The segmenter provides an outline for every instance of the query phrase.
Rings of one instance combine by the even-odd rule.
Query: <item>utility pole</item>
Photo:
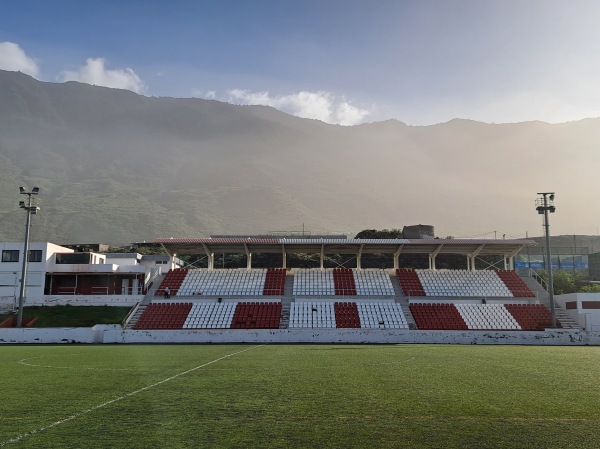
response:
[[[40,208],[33,203],[33,195],[37,195],[39,192],[39,187],[34,187],[29,193],[24,187],[20,187],[20,194],[28,196],[27,201],[20,201],[19,206],[27,212],[26,219],[25,238],[23,255],[23,259],[20,290],[16,328],[21,328],[23,320],[23,310],[26,297],[25,295],[26,289],[29,248],[29,241],[31,217],[32,214],[37,214]]]
[[[548,213],[554,213],[556,209],[553,203],[555,196],[554,192],[537,193],[542,196],[536,200],[536,209],[539,214],[544,214],[544,219],[545,235],[547,254],[548,291],[549,295],[551,315],[551,327],[556,329],[556,313],[554,299],[554,293],[553,280],[552,267],[551,252],[549,230],[549,222]]]

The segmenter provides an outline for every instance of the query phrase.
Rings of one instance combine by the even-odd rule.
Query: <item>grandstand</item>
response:
[[[550,326],[549,310],[543,305],[535,303],[536,295],[514,272],[491,270],[424,270],[402,269],[397,270],[336,268],[332,269],[216,269],[178,269],[170,270],[154,293],[155,300],[135,324],[133,329],[215,329],[344,328],[409,329],[409,319],[414,322],[417,330],[541,330]],[[289,303],[289,319],[282,325],[281,312],[287,299]],[[176,297],[171,300],[160,298],[168,286]],[[285,292],[285,277],[291,277],[291,292]],[[411,314],[407,320],[402,303],[409,305],[407,312]],[[254,302],[238,301],[243,297],[251,297]],[[393,283],[396,279],[399,287],[396,296]],[[185,298],[191,302],[181,303]]]
[[[336,240],[253,238],[219,238],[215,239],[171,239],[157,240],[169,253],[203,252],[208,258],[207,268],[171,269],[146,298],[147,305],[129,325],[132,329],[212,329],[331,330],[350,329],[424,331],[439,330],[484,331],[540,331],[549,327],[551,317],[541,287],[534,290],[515,272],[512,258],[522,246],[528,244],[527,240],[498,241],[432,240]],[[247,256],[247,268],[238,269],[215,269],[214,252],[227,253],[241,252]],[[394,267],[387,269],[361,268],[361,255],[369,252],[386,253],[394,255]],[[320,253],[320,268],[286,268],[287,253]],[[283,268],[252,268],[252,253],[282,252]],[[466,269],[436,269],[436,258],[440,253],[465,255]],[[418,269],[398,266],[400,253],[428,254],[430,267]],[[356,267],[325,268],[324,255],[329,253],[348,254],[356,259]],[[477,256],[483,254],[500,254],[501,266],[489,266],[485,269],[475,269]],[[174,294],[171,299],[162,298],[166,287]]]
[[[530,240],[390,239],[333,239],[237,238],[161,239],[156,241],[167,253],[162,260],[146,260],[138,254],[109,255],[82,253],[51,245],[41,245],[41,262],[32,262],[28,303],[43,305],[67,304],[84,305],[126,305],[132,307],[123,327],[107,338],[131,342],[154,341],[218,342],[261,341],[291,342],[332,341],[424,341],[445,342],[455,332],[477,333],[481,336],[498,333],[497,341],[536,341],[532,333],[543,332],[547,337],[551,322],[547,292],[532,276],[521,277],[514,269],[514,257]],[[568,310],[557,307],[557,327],[581,331],[583,321],[577,317],[586,314],[586,329],[594,325],[594,315],[590,315],[591,301],[570,299],[563,304]],[[16,261],[1,266],[10,272],[0,272],[0,281],[5,281],[4,293],[12,291]],[[214,254],[236,254],[237,268],[216,268]],[[371,254],[384,255],[388,268],[365,267],[375,259],[363,256]],[[194,255],[195,264],[184,267],[181,263],[183,255]],[[449,269],[442,256],[453,257],[455,269]],[[93,341],[106,340],[99,331],[88,337]],[[18,252],[16,244],[5,251],[11,255]],[[261,267],[253,267],[254,254],[260,263]],[[302,266],[292,266],[299,261],[310,261]],[[303,254],[311,257],[287,257]]]

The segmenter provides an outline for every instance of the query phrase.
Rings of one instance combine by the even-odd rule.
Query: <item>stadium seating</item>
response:
[[[279,328],[280,324],[281,312],[282,306],[280,302],[242,302],[237,305],[234,313],[231,326],[232,329],[270,329]]]
[[[333,276],[335,288],[335,294],[343,296],[356,296],[357,292],[353,274],[351,269],[343,268],[337,268],[333,270]]]
[[[543,304],[506,304],[505,307],[517,321],[523,330],[543,330],[551,326],[551,313]],[[563,327],[557,319],[556,324],[558,328]]]
[[[425,303],[411,303],[410,309],[417,325],[420,330],[468,330],[468,327],[459,312],[453,304]]]
[[[385,270],[377,269],[370,269],[364,270],[341,268],[323,270],[315,269],[297,270],[294,277],[294,283],[293,292],[294,296],[357,296],[361,297],[376,296],[385,296],[390,297],[394,296],[394,289],[388,274]]]
[[[269,268],[266,273],[265,284],[264,283],[263,295],[267,296],[272,295],[277,295],[281,296],[284,295],[286,274],[286,269],[279,269]]]
[[[181,329],[187,318],[192,307],[192,303],[150,303],[134,327],[134,329]]]
[[[181,268],[177,268],[169,270],[159,287],[155,292],[155,296],[164,296],[165,289],[168,287],[172,296],[176,296],[178,292],[187,275],[188,270]]]
[[[368,269],[364,270],[352,270],[356,289],[356,295],[360,297],[367,296],[383,296],[392,297],[395,295],[393,286],[387,271],[379,269]]]
[[[361,328],[397,329],[408,329],[408,324],[400,306],[398,304],[389,302],[357,302],[359,318],[360,318]]]
[[[419,330],[525,330],[538,331],[550,327],[551,317],[549,310],[543,305],[539,304],[456,304],[430,303],[411,303],[410,308]],[[558,321],[556,326],[561,327]]]
[[[508,270],[499,270],[497,273],[500,278],[511,292],[514,297],[535,297],[535,295],[518,275],[516,272]]]
[[[473,270],[422,270],[398,269],[397,275],[401,288],[406,296],[453,297],[499,297],[503,298],[518,297],[535,297],[534,293],[528,288],[524,282],[514,271]]]
[[[416,271],[412,269],[397,269],[396,274],[401,288],[405,296],[427,296],[424,290],[418,275]]]
[[[295,302],[291,304],[289,328],[368,328],[391,329],[408,329],[408,324],[400,306],[392,302],[374,302],[370,301],[352,302],[345,302],[323,301],[319,302]]]
[[[335,296],[336,293],[334,279],[332,270],[310,269],[297,270],[294,276],[293,293],[294,296]]]
[[[237,305],[237,302],[225,302],[221,303],[213,302],[208,302],[204,303],[194,303],[183,326],[184,329],[225,329],[230,328]]]
[[[181,303],[150,303],[134,327],[134,329],[274,329],[279,328],[281,316],[281,302],[229,302]]]
[[[442,296],[459,297],[513,297],[510,291],[498,276],[495,271],[487,270],[478,270],[474,271],[466,270],[416,270],[427,296],[431,296],[438,297]]]
[[[251,270],[243,269],[220,269],[216,270],[200,269],[188,270],[187,274],[178,290],[177,296],[193,296],[197,295],[210,296],[259,296],[263,295],[267,270],[263,269],[255,269]]]
[[[360,317],[359,319],[357,304],[354,302],[335,302],[334,306],[336,322],[336,328],[360,328]]]
[[[330,301],[328,302],[292,302],[290,310],[290,317],[289,328],[335,328],[336,324],[334,308],[334,303]]]
[[[516,320],[502,304],[456,304],[456,307],[467,326],[471,330],[521,330],[521,327]]]

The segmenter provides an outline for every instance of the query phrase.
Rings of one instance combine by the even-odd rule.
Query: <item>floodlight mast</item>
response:
[[[544,215],[545,235],[547,254],[548,289],[551,314],[551,327],[556,329],[556,313],[554,299],[553,274],[552,271],[551,252],[549,230],[549,222],[548,213],[554,213],[556,209],[553,203],[555,196],[554,192],[543,192],[537,194],[542,196],[536,200],[536,209],[538,213]]]
[[[39,207],[33,204],[33,195],[39,194],[39,188],[35,187],[29,192],[23,187],[19,187],[20,191],[20,194],[28,196],[27,202],[23,201],[19,201],[19,206],[27,212],[26,219],[25,239],[24,246],[22,269],[20,290],[19,299],[17,319],[16,327],[21,329],[23,322],[23,310],[26,297],[25,298],[28,261],[30,227],[31,219],[31,215],[35,214],[39,211]]]

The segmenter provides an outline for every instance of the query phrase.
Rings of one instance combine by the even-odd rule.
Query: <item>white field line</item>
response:
[[[43,368],[66,369],[86,370],[101,371],[126,371],[133,370],[133,368],[104,368],[82,367],[61,366],[47,365],[43,365],[31,363],[27,362],[30,360],[42,358],[40,357],[32,357],[30,358],[26,358],[18,361],[18,363],[25,366]],[[80,355],[78,354],[71,354],[74,355]]]
[[[221,357],[177,374],[155,383],[125,394],[109,401],[105,402],[69,416],[63,419],[54,422],[48,425],[16,436],[10,439],[0,443],[0,447],[3,447],[9,444],[16,443],[26,438],[36,434],[41,433],[52,428],[73,420],[96,410],[110,405],[135,395],[142,392],[163,384],[182,376],[190,373],[210,365],[227,358],[255,349],[265,345],[258,345],[230,354]]]

